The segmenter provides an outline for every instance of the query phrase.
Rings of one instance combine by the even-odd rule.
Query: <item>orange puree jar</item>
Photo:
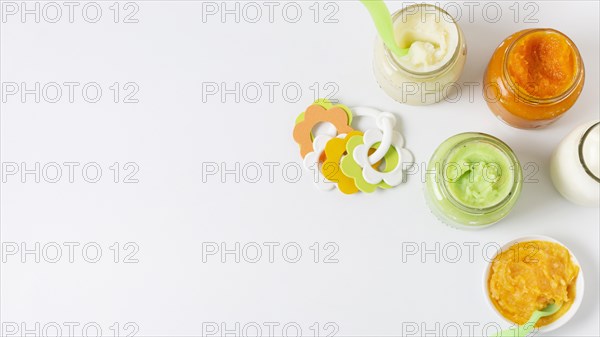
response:
[[[491,111],[501,120],[514,127],[528,129],[543,127],[555,121],[574,105],[583,88],[585,74],[583,62],[579,52],[573,41],[559,31],[551,29],[527,29],[511,35],[500,44],[492,56],[484,76],[484,97]]]

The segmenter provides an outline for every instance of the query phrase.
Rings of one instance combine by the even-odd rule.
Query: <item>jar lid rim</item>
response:
[[[597,177],[591,170],[588,166],[585,160],[584,151],[584,146],[586,142],[587,138],[594,128],[600,127],[600,122],[597,122],[592,125],[585,131],[580,140],[578,147],[578,153],[580,162],[585,172],[594,180],[598,183],[600,183],[600,177]]]
[[[483,141],[499,149],[510,161],[514,165],[513,169],[514,173],[511,188],[508,194],[502,200],[491,206],[480,208],[473,207],[465,204],[459,200],[456,199],[450,192],[446,183],[442,183],[440,184],[442,192],[448,199],[452,205],[466,212],[474,214],[485,214],[493,212],[505,206],[518,192],[521,186],[520,181],[522,175],[520,163],[513,150],[505,143],[496,137],[485,133],[471,132],[456,134],[445,141],[447,141],[455,137],[470,135],[471,137],[460,141],[452,146],[446,153],[449,154],[458,148],[468,143],[476,141]],[[444,167],[447,163],[447,159],[448,155],[446,155],[443,163]],[[446,175],[443,171],[441,175]],[[445,182],[446,177],[442,177]]]

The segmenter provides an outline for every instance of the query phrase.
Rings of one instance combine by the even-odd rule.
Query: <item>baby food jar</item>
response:
[[[443,142],[435,151],[428,165],[425,180],[425,192],[426,200],[433,214],[446,224],[463,229],[473,229],[482,228],[493,224],[505,217],[512,209],[519,197],[522,186],[522,171],[521,166],[516,156],[509,146],[495,137],[481,133],[463,133],[454,136]]]
[[[414,105],[425,105],[438,102],[445,98],[453,89],[462,72],[466,59],[466,45],[461,28],[448,13],[437,6],[425,4],[418,4],[409,6],[393,14],[393,20],[395,35],[398,45],[402,48],[409,48],[408,54],[400,58],[396,57],[378,37],[374,52],[374,74],[381,88],[391,97],[399,102]]]
[[[561,32],[551,29],[528,29],[513,34],[501,43],[492,56],[484,76],[484,97],[490,109],[499,119],[516,128],[528,129],[546,126],[559,118],[574,105],[582,90],[585,76],[584,65],[579,52],[574,42]]]
[[[600,207],[600,122],[596,121],[591,121],[578,127],[563,139],[554,152],[551,161],[551,177],[555,187],[564,197],[574,203],[585,206],[596,207]]]

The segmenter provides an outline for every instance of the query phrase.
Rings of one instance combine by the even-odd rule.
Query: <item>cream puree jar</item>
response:
[[[452,92],[456,93],[457,81],[462,73],[466,59],[466,45],[462,31],[454,19],[446,12],[437,6],[426,4],[419,4],[409,6],[393,14],[393,19],[396,41],[401,48],[410,48],[408,54],[399,58],[394,55],[378,37],[374,53],[374,70],[375,76],[381,88],[391,97],[399,102],[414,105],[425,105],[435,103],[444,99]]]
[[[554,152],[551,161],[551,177],[555,187],[560,192],[562,196],[574,203],[584,206],[595,207],[600,207],[600,122],[596,120],[588,122],[578,127],[563,139]]]

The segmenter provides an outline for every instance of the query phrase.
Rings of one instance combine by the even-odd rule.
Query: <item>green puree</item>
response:
[[[501,202],[509,195],[514,183],[514,170],[511,166],[511,160],[503,151],[493,144],[483,141],[465,142],[457,147],[448,155],[444,168],[444,183],[451,196],[465,206],[480,209],[494,206]]]

